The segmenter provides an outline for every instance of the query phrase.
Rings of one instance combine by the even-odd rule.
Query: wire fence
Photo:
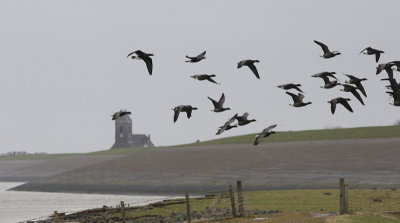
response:
[[[77,212],[55,213],[51,216],[44,216],[29,221],[34,221],[48,217],[53,222],[131,222],[149,223],[154,222],[189,222],[194,221],[199,222],[213,220],[229,219],[239,217],[255,219],[282,218],[282,222],[307,222],[300,219],[315,218],[321,218],[339,214],[341,207],[340,199],[341,193],[339,189],[299,190],[245,191],[241,195],[241,190],[238,183],[234,191],[230,191],[228,185],[223,193],[219,190],[201,191],[204,196],[190,196],[189,202],[185,198],[185,193],[180,196],[169,196],[161,201],[160,199],[150,199],[145,201],[125,203],[124,202],[111,206]],[[400,191],[393,189],[379,190],[349,189],[348,196],[348,213],[362,213],[372,215],[378,213],[390,213],[400,215]]]

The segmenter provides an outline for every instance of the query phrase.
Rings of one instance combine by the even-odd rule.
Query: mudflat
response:
[[[205,193],[209,191],[226,190],[228,184],[235,184],[237,180],[242,180],[245,190],[312,188],[337,188],[340,177],[344,177],[347,183],[353,188],[398,187],[400,183],[400,138],[368,139],[327,140],[268,143],[268,137],[263,143],[257,146],[245,144],[202,146],[194,146],[170,148],[161,148],[119,157],[73,168],[68,169],[62,172],[30,182],[13,189],[19,190],[77,192],[131,194],[181,194],[185,192],[200,193]],[[66,160],[58,160],[58,165]]]

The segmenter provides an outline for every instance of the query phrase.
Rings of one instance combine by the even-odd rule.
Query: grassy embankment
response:
[[[240,222],[252,222],[255,217],[263,217],[268,219],[259,222],[297,222],[312,223],[316,222],[339,223],[356,223],[360,222],[367,223],[389,223],[400,222],[400,215],[387,212],[389,211],[400,213],[400,190],[349,190],[349,203],[350,215],[316,218],[310,215],[310,213],[316,213],[339,212],[339,190],[287,190],[265,191],[250,191],[244,193],[245,208],[249,210],[254,210],[254,209],[278,212],[280,213],[258,215],[249,217],[241,218]],[[156,208],[148,209],[131,210],[126,212],[127,219],[146,218],[142,216],[170,216],[172,212],[179,213],[186,213],[186,205],[183,199],[166,200],[163,204],[177,203]],[[212,209],[219,208],[231,208],[230,199],[226,196],[210,196],[209,199],[198,199],[194,198],[190,200],[192,212],[205,210],[207,206]],[[97,220],[103,219],[118,219],[120,216],[120,212],[99,217]],[[239,219],[219,221],[217,222],[239,222]],[[383,202],[374,202],[373,199],[378,199]]]
[[[400,125],[393,126],[364,127],[354,128],[333,129],[317,130],[293,131],[280,132],[263,140],[263,143],[274,142],[284,142],[295,141],[316,140],[339,139],[373,138],[393,138],[400,137]],[[122,149],[105,150],[88,153],[55,154],[44,154],[19,156],[1,157],[0,160],[30,160],[51,159],[69,156],[86,155],[127,155],[149,150],[149,148],[120,148]],[[246,135],[222,138],[203,142],[183,145],[176,145],[179,146],[197,146],[204,145],[227,144],[253,144],[256,133]],[[158,149],[164,147],[154,147],[153,149]]]

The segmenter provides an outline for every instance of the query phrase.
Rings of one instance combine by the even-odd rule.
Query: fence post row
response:
[[[233,217],[235,217],[236,219],[237,215],[235,201],[233,189],[232,185],[229,185],[229,195],[231,200],[232,212]]]
[[[238,195],[239,211],[239,215],[240,217],[244,217],[244,203],[242,189],[242,183],[241,181],[237,181],[237,189]]]
[[[190,206],[189,197],[189,193],[187,193],[185,194],[186,200],[187,214],[187,218],[189,223],[191,222],[191,215]]]

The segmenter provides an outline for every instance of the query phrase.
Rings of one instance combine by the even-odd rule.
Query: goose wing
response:
[[[191,108],[187,108],[189,109],[186,109],[187,118],[190,118],[192,113],[192,109]]]
[[[318,41],[314,40],[315,43],[319,45],[320,45],[320,46],[322,49],[324,53],[329,53],[330,51],[328,47],[324,44]]]
[[[276,127],[277,125],[275,124],[273,125],[272,125],[264,129],[260,134],[256,136],[256,138],[254,142],[254,145],[258,145],[260,143],[261,139],[265,137],[269,131]]]
[[[366,91],[365,90],[362,84],[360,83],[362,82],[356,82],[355,84],[357,88],[361,91],[364,96],[367,97]]]
[[[351,89],[351,93],[359,100],[362,105],[365,105],[359,93],[358,93],[356,88],[355,87],[352,91]]]
[[[227,129],[227,125],[225,125],[220,127],[219,128],[219,129],[216,134],[216,135],[220,135],[222,133]]]
[[[129,53],[127,57],[129,57],[134,54],[136,53],[134,52],[130,52],[132,53]]]
[[[238,63],[237,69],[238,67],[238,69],[242,67],[244,65],[245,65],[248,60],[243,60],[239,62]]]
[[[334,114],[336,109],[336,107],[337,99],[333,99],[330,101],[331,107],[331,113]]]
[[[323,79],[325,84],[327,84],[331,83],[328,77],[327,76],[323,76],[322,79]]]
[[[364,49],[360,52],[360,54],[364,52],[364,51],[369,49],[371,47],[368,47]]]
[[[208,76],[207,77],[206,79],[210,82],[217,84],[219,84],[213,80],[212,77]]]
[[[247,113],[246,111],[242,116],[243,119],[247,120],[247,119],[249,115],[248,111]]]
[[[255,63],[252,63],[248,64],[248,66],[252,71],[257,78],[260,79],[260,77],[256,67],[254,64]]]
[[[206,55],[206,51],[204,51],[204,52],[198,55],[197,57],[204,57]]]
[[[223,92],[222,95],[218,102],[218,104],[221,108],[222,107],[225,101],[225,96]]]
[[[225,122],[224,126],[229,126],[236,120],[237,116],[237,114],[234,115],[234,116],[230,118],[227,122]]]
[[[120,112],[117,112],[112,115],[112,120],[115,120],[120,117]]]
[[[146,64],[149,74],[152,75],[153,66],[152,59],[148,56],[144,56],[146,57],[142,57],[143,60]]]
[[[286,91],[287,94],[290,95],[295,103],[298,102],[300,102],[299,97],[299,96],[290,92],[288,92]]]
[[[210,99],[213,104],[215,108],[218,108],[219,106],[218,102],[213,99],[209,97],[208,96],[209,101]]]
[[[294,88],[300,92],[303,93],[303,92],[299,87],[294,85],[293,88]]]
[[[174,109],[174,124],[176,122],[179,116],[180,110],[181,109]]]
[[[303,100],[305,96],[303,94],[299,93],[298,96],[299,101],[302,102],[303,102]]]
[[[351,107],[347,101],[351,99],[341,98],[337,101],[345,107],[345,108],[351,112],[353,112],[352,108]]]
[[[378,62],[380,57],[380,52],[376,52],[375,54],[376,60],[376,62]]]

